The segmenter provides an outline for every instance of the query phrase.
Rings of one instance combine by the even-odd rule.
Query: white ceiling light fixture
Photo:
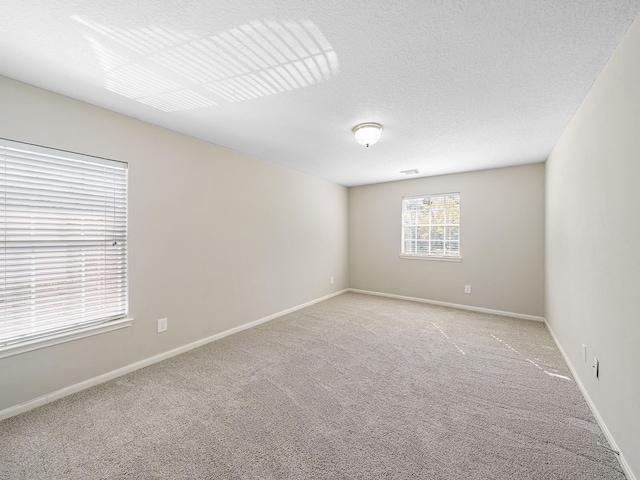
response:
[[[369,122],[356,125],[352,130],[356,140],[360,145],[367,147],[376,143],[380,138],[383,127],[381,124]]]

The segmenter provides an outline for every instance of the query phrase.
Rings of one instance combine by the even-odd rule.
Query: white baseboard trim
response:
[[[422,303],[432,304],[436,305],[477,312],[510,317],[515,318],[535,321],[544,322],[545,318],[537,316],[497,310],[465,305],[427,299],[377,292],[350,288],[346,290],[356,293],[379,296]]]
[[[347,289],[339,291],[250,322],[165,352],[75,384],[20,404],[0,410],[0,420],[20,414],[80,391],[116,378],[196,348],[233,334],[253,327],[293,312],[347,292]]]
[[[571,372],[573,377],[597,422],[604,434],[612,449],[619,451],[621,454],[616,456],[628,480],[639,480],[632,471],[622,452],[621,452],[609,430],[588,393],[581,380],[560,343],[554,332],[546,320],[545,321],[545,325],[552,337],[557,347],[561,353],[565,361]]]
[[[638,480],[631,470],[631,468],[628,464],[610,432],[592,400],[574,368],[562,346],[548,322],[545,320],[544,324],[549,332],[569,369],[581,392],[602,431],[612,449],[619,451],[621,455],[616,455],[620,464],[628,480]]]

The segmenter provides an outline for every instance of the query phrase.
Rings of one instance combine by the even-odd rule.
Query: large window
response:
[[[402,202],[402,255],[406,256],[426,258],[460,259],[460,193],[448,193],[410,197],[403,197]]]
[[[105,324],[127,317],[127,164],[19,143],[0,139],[0,353],[14,348],[99,329]]]

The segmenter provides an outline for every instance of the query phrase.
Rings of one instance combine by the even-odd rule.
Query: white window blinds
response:
[[[428,195],[413,197],[406,197],[402,199],[402,255],[429,257],[460,257],[460,193],[454,193],[444,194]]]
[[[127,316],[127,164],[19,143],[0,139],[0,347],[26,342],[79,329]]]

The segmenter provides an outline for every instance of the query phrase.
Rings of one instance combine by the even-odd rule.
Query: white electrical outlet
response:
[[[166,318],[162,318],[157,321],[157,332],[160,333],[167,331],[168,327],[168,319]]]
[[[464,288],[464,292],[467,294],[471,294],[471,285],[465,285]]]
[[[594,356],[593,364],[594,374],[596,378],[599,378],[599,360]]]
[[[585,344],[582,344],[583,360],[586,364],[587,359],[587,355],[586,346]]]
[[[334,278],[332,275],[330,278],[330,284],[334,284]]]

